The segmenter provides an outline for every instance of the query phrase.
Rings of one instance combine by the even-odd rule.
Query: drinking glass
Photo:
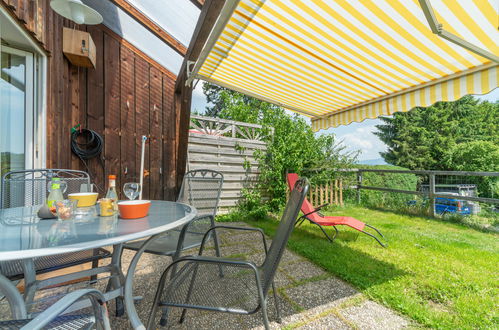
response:
[[[139,196],[141,189],[140,184],[131,182],[132,183],[125,183],[123,189],[125,195],[129,200],[133,200],[137,198]]]
[[[75,200],[62,200],[58,201],[55,201],[54,204],[56,208],[56,212],[57,214],[58,220],[69,220],[73,219],[77,205],[77,201]]]

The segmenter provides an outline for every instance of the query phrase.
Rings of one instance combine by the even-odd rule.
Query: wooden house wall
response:
[[[7,8],[43,47],[48,52],[47,107],[47,168],[70,168],[88,171],[103,192],[107,188],[106,175],[117,174],[119,188],[127,181],[137,180],[140,163],[140,139],[143,134],[150,137],[146,146],[145,167],[149,174],[144,181],[144,198],[173,200],[175,195],[178,169],[177,154],[179,131],[188,129],[180,124],[174,109],[174,95],[175,75],[151,59],[103,25],[93,26],[78,26],[52,11],[47,0],[0,0],[3,6]],[[85,30],[91,34],[97,50],[97,62],[95,70],[72,66],[62,54],[62,27]],[[88,161],[88,168],[70,150],[70,130],[78,123],[101,134],[104,139],[104,148],[100,159],[95,158]]]

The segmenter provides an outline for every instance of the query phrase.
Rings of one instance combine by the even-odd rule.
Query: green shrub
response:
[[[363,172],[362,185],[367,186],[379,187],[396,189],[413,191],[417,190],[418,179],[416,175],[412,174],[391,173]],[[385,208],[394,208],[398,209],[408,207],[408,202],[415,199],[414,195],[377,191],[362,189],[361,192],[361,204],[368,207]],[[405,168],[388,165],[360,165],[359,168],[368,169],[383,169],[406,170]],[[349,198],[351,198],[353,194],[349,194]]]

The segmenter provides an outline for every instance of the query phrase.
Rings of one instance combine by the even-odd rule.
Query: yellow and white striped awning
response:
[[[416,106],[428,106],[438,101],[455,100],[466,94],[485,94],[499,85],[499,67],[496,63],[432,33],[427,20],[418,0],[242,0],[233,4],[230,18],[214,41],[201,63],[196,63],[195,77],[248,94],[311,117],[314,131],[401,111],[408,111]],[[449,32],[494,55],[499,55],[499,0],[430,0],[436,19]]]

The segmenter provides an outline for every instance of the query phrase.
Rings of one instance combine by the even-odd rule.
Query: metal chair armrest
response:
[[[263,230],[259,228],[247,227],[232,226],[224,225],[217,225],[212,227],[205,233],[205,234],[202,241],[198,255],[202,255],[204,248],[205,243],[208,236],[211,231],[219,229],[237,230],[246,231],[251,231],[258,232],[261,234],[264,247],[265,254],[267,254],[268,250]]]
[[[245,266],[252,269],[258,273],[258,268],[253,262],[244,260],[228,259],[217,257],[197,255],[198,256],[185,256],[178,259],[174,262],[190,261],[196,263],[196,262],[211,263],[215,263],[231,265]]]
[[[95,313],[96,313],[96,319],[102,322],[104,329],[111,329],[104,297],[100,291],[96,289],[83,289],[81,290],[75,291],[68,294],[47,309],[36,317],[21,329],[23,330],[34,329],[41,329],[48,325],[52,321],[59,316],[74,303],[84,297],[89,296],[91,302]]]
[[[316,208],[312,211],[303,215],[302,216],[302,217],[306,217],[311,214],[318,212],[323,208],[331,204],[329,203],[324,203],[326,204],[320,205],[320,206]]]
[[[12,316],[15,319],[25,319],[27,316],[27,312],[25,303],[23,298],[16,287],[12,283],[9,279],[7,279],[4,275],[0,274],[0,292],[8,301]]]
[[[214,216],[212,215],[202,215],[204,216],[199,216],[194,218],[182,227],[178,240],[175,254],[172,259],[175,260],[179,257],[181,252],[183,249],[184,240],[190,226],[195,222],[206,218],[210,218],[212,225],[214,222]],[[203,239],[204,241],[204,236]]]

